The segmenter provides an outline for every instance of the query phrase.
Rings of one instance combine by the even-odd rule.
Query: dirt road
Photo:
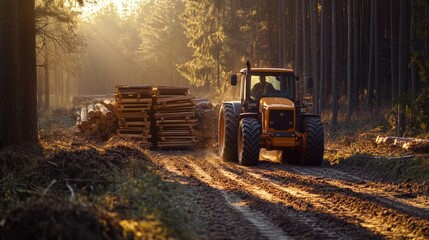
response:
[[[263,160],[256,167],[244,167],[234,163],[222,162],[216,153],[208,151],[166,152],[148,152],[148,156],[159,168],[167,180],[180,183],[187,192],[178,206],[185,209],[192,216],[189,220],[189,229],[197,239],[429,239],[429,197],[427,184],[395,183],[383,183],[372,181],[370,176],[326,165],[321,167],[307,167],[284,164],[269,159]]]

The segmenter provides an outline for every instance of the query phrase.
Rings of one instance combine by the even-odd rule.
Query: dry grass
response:
[[[106,142],[92,139],[86,139],[73,135],[73,121],[67,120],[73,116],[70,111],[60,110],[40,118],[40,145],[11,147],[0,150],[0,239],[22,239],[29,235],[42,239],[167,239],[173,236],[187,238],[182,226],[186,221],[186,215],[181,213],[175,201],[179,187],[162,179],[154,166],[147,158],[144,150],[135,142],[125,142],[118,138],[113,138]]]
[[[429,154],[424,154],[411,152],[395,146],[384,146],[375,144],[375,140],[378,135],[385,136],[393,136],[395,131],[391,126],[392,120],[390,109],[387,109],[376,112],[361,112],[353,116],[350,121],[346,121],[346,114],[340,114],[338,127],[334,127],[329,124],[330,120],[329,112],[322,114],[322,118],[325,124],[325,158],[333,165],[337,164],[355,167],[367,172],[373,173],[383,179],[390,181],[403,181],[408,180],[429,182]]]

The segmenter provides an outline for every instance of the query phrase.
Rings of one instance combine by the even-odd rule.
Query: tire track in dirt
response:
[[[209,152],[189,152],[168,157],[173,159],[163,160],[159,163],[182,178],[203,183],[219,192],[223,202],[231,209],[235,210],[248,222],[255,225],[261,235],[268,239],[281,239],[291,237],[297,237],[301,239],[313,239],[318,238],[331,239],[404,238],[425,239],[428,235],[427,203],[424,196],[414,200],[399,200],[395,195],[400,196],[401,191],[386,191],[386,186],[381,187],[360,177],[354,176],[344,172],[324,167],[315,168],[281,164],[272,162],[262,162],[258,166],[249,168],[232,163],[221,162],[218,156]],[[278,233],[270,235],[273,231]]]
[[[205,171],[199,166],[195,164],[191,159],[190,161],[188,157],[183,158],[186,159],[191,168],[193,168],[195,174],[197,178],[209,185],[220,190],[226,202],[237,211],[239,212],[256,227],[261,234],[268,239],[274,239],[272,240],[283,239],[294,239],[287,235],[279,228],[272,223],[263,215],[258,212],[251,210],[247,205],[245,201],[236,195],[232,193],[225,191],[223,186],[214,181],[212,177]]]
[[[195,170],[189,166],[190,162],[186,161],[188,154],[181,154],[177,157],[175,156],[153,153],[149,155],[153,161],[167,177],[188,186],[195,186],[195,191],[187,195],[182,203],[178,203],[183,207],[187,207],[187,211],[193,213],[190,221],[192,225],[189,230],[193,231],[196,239],[291,239],[282,232],[276,232],[276,228],[271,228],[265,223],[266,219],[248,210],[246,206],[241,206],[241,200],[225,190],[214,188],[204,183],[212,181],[209,175],[203,173],[202,181],[196,178]],[[255,228],[254,224],[258,225],[259,229]]]
[[[392,202],[377,196],[367,196],[368,193],[353,186],[354,191],[350,189],[350,185],[338,184],[338,181],[321,182],[319,178],[311,177],[311,172],[312,168],[306,168],[303,175],[294,176],[297,178],[302,178],[302,185],[299,189],[309,189],[306,191],[320,194],[319,198],[307,198],[315,206],[324,208],[327,213],[332,212],[333,208],[336,215],[341,216],[350,222],[361,225],[387,237],[393,238],[406,236],[412,238],[423,239],[427,237],[428,231],[427,227],[429,223],[428,219],[411,216],[397,211],[392,206],[399,208],[398,204],[393,204]],[[291,175],[290,172],[279,174],[274,170],[259,170],[256,172],[262,172],[264,176],[256,174],[268,184],[278,188],[283,188],[283,184],[289,184],[288,180],[279,180]],[[315,175],[319,177],[329,176],[330,169],[318,168],[316,172],[327,171],[326,175]],[[296,170],[304,169],[303,167],[287,166]],[[405,206],[406,212],[411,213],[410,206]],[[390,203],[386,207],[384,203]],[[248,174],[255,176],[255,173]],[[383,195],[379,191],[377,194]],[[350,177],[355,180],[354,176]],[[279,182],[281,186],[278,186]],[[424,215],[425,213],[419,214]]]
[[[254,196],[269,203],[274,204],[273,210],[264,206],[261,209],[267,213],[264,214],[273,218],[273,213],[280,216],[274,216],[274,218],[278,218],[282,220],[277,223],[279,225],[284,225],[283,227],[285,231],[291,231],[292,228],[294,232],[287,234],[296,234],[297,237],[304,239],[308,238],[313,240],[316,235],[318,238],[329,239],[350,239],[350,234],[344,235],[344,228],[326,228],[322,220],[312,214],[307,214],[301,211],[294,210],[290,205],[286,204],[289,201],[293,201],[293,198],[286,201],[272,194],[267,190],[263,188],[259,188],[248,184],[238,176],[226,169],[232,164],[227,163],[212,161],[218,157],[211,156],[207,162],[204,165],[205,171],[195,164],[189,163],[192,168],[201,176],[208,174],[213,175],[218,179],[215,183],[211,183],[214,187],[219,185],[224,186],[232,185],[235,187],[228,187],[233,190],[235,188],[244,191],[249,192]],[[296,228],[301,228],[301,235],[297,234]],[[284,224],[285,216],[288,220],[290,224]],[[293,192],[298,192],[300,191],[294,188]],[[289,228],[292,224],[296,226]],[[303,234],[302,229],[306,229]],[[210,179],[214,179],[211,176]]]
[[[289,166],[288,168],[289,172],[295,173],[304,179],[321,182],[362,195],[368,195],[367,199],[371,199],[371,201],[377,201],[384,204],[388,207],[419,218],[429,219],[429,198],[428,194],[421,194],[417,196],[416,193],[411,194],[403,191],[387,191],[383,189],[384,187],[379,184],[372,184],[363,179],[334,169],[324,168],[305,168],[298,166]],[[279,174],[275,171],[270,173],[266,171],[260,171],[266,174],[271,174],[281,178],[285,172]]]

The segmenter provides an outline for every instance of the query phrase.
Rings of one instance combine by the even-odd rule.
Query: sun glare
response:
[[[121,15],[125,15],[129,14],[132,10],[136,9],[141,3],[145,1],[146,0],[98,0],[94,1],[89,1],[85,3],[83,7],[81,7],[82,14],[82,18],[86,19],[90,19],[102,9],[107,6],[111,4],[117,9],[119,14]]]

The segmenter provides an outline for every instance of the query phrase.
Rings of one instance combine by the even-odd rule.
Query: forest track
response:
[[[208,151],[182,151],[160,152],[149,151],[148,156],[159,168],[165,177],[182,184],[193,188],[184,205],[193,215],[191,222],[194,226],[196,238],[221,239],[367,239],[429,239],[429,196],[426,185],[398,184],[371,181],[365,174],[356,175],[344,170],[335,169],[330,166],[310,167],[282,164],[275,161],[263,160],[255,167],[245,167],[231,162],[222,162],[217,154]]]

